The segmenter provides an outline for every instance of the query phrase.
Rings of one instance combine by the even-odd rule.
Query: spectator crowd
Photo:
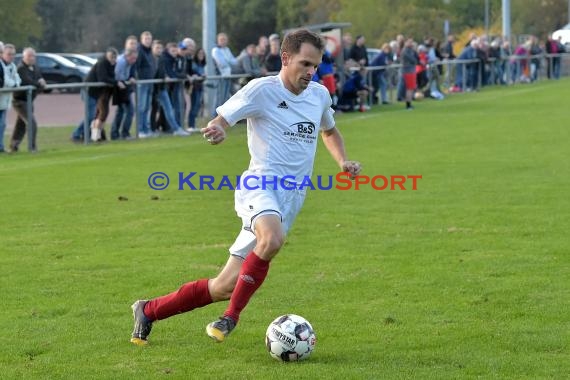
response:
[[[215,97],[211,110],[203,110],[203,96],[206,84],[206,52],[191,38],[166,43],[153,37],[152,32],[146,31],[139,36],[128,36],[121,51],[110,47],[88,72],[85,82],[104,83],[98,86],[89,86],[81,96],[86,105],[86,118],[80,122],[70,138],[74,142],[84,142],[86,129],[92,142],[133,138],[131,128],[136,115],[138,138],[156,137],[162,133],[178,136],[187,136],[197,131],[197,120],[200,115],[214,116],[216,107],[222,104],[238,89],[252,79],[277,72],[281,69],[280,38],[278,34],[259,37],[258,41],[247,45],[237,56],[228,47],[229,35],[220,32],[211,53],[216,75],[222,78],[211,82],[215,88]],[[392,41],[382,44],[378,53],[370,57],[365,37],[361,35],[353,39],[349,33],[344,33],[341,51],[343,66],[337,67],[339,60],[326,50],[312,80],[322,83],[329,90],[335,110],[345,112],[355,111],[365,112],[374,104],[390,105],[388,89],[395,88],[397,101],[405,102],[406,110],[413,110],[413,101],[426,97],[442,100],[449,92],[476,91],[482,86],[495,84],[528,83],[537,80],[541,65],[546,65],[547,78],[558,79],[561,73],[561,58],[543,55],[564,53],[564,46],[550,36],[542,42],[533,36],[513,49],[508,40],[473,34],[458,56],[454,55],[456,40],[450,35],[443,44],[430,36],[419,42],[400,34]],[[29,104],[26,91],[0,92],[0,151],[17,152],[27,130],[33,141],[32,150],[36,150],[37,123],[32,114],[28,115]],[[13,45],[0,43],[0,89],[31,85],[36,88],[32,93],[32,105],[37,93],[47,86],[36,63],[36,51],[32,48],[23,48],[21,63],[16,67],[14,60],[16,49]],[[3,145],[7,110],[12,107],[18,116],[7,147]],[[108,136],[104,128],[112,104],[116,108]]]

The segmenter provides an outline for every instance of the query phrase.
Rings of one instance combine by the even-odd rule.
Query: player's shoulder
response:
[[[279,84],[277,76],[268,76],[254,79],[247,83],[241,90],[249,95],[257,94],[269,88],[273,87],[277,84]]]
[[[322,99],[326,102],[331,99],[330,98],[330,94],[327,88],[323,85],[317,82],[313,81],[311,81],[305,91],[307,91],[314,96],[317,96]]]
[[[320,95],[329,95],[329,92],[327,88],[323,85],[317,82],[313,81],[312,81],[309,83],[309,87],[308,85],[307,90],[311,91]]]

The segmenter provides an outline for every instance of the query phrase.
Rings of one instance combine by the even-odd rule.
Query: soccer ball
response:
[[[277,360],[285,362],[303,360],[307,359],[311,354],[314,349],[316,342],[316,336],[311,325],[307,320],[300,316],[292,314],[277,317],[268,327],[265,340],[267,348],[271,356]]]

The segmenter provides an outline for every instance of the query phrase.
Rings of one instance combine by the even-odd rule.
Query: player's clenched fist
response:
[[[219,124],[210,122],[206,127],[201,129],[203,136],[210,144],[215,145],[219,144],[225,139],[226,135],[225,129]]]
[[[350,174],[350,178],[353,179],[360,173],[362,168],[360,163],[356,161],[344,161],[342,168],[343,172],[346,172]]]

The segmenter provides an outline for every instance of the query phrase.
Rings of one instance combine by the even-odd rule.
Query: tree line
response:
[[[202,31],[202,0],[0,0],[0,40],[13,43],[20,47],[31,45],[42,51],[61,52],[83,52],[102,51],[108,46],[121,47],[126,36],[151,30],[156,38],[174,40],[190,36],[200,43]],[[353,35],[362,34],[367,36],[367,46],[377,46],[394,38],[396,34],[402,33],[420,39],[427,35],[442,38],[444,20],[449,20],[451,32],[458,34],[468,29],[482,28],[485,20],[485,0],[246,0],[217,0],[217,30],[226,32],[230,37],[230,46],[235,50],[239,50],[249,43],[255,43],[260,35],[266,35],[293,27],[330,21],[349,22],[353,25],[349,30]],[[512,0],[512,34],[532,34],[542,37],[566,24],[568,19],[568,0]],[[490,9],[489,18],[491,30],[501,30],[501,0],[489,0]]]

